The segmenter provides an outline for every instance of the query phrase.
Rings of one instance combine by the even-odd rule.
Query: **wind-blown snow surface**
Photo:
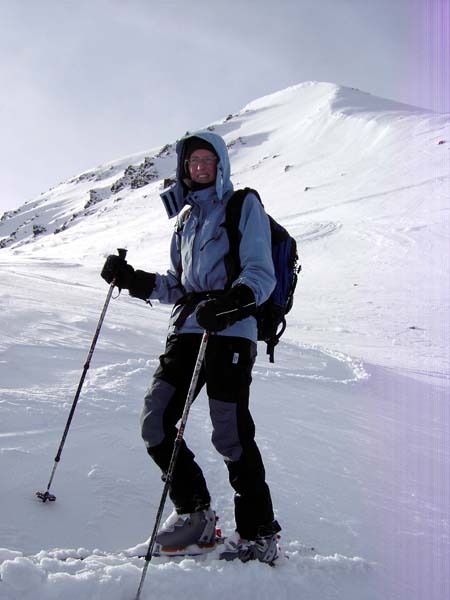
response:
[[[211,556],[200,561],[152,559],[141,598],[285,598],[365,600],[445,599],[449,597],[449,307],[449,170],[450,128],[448,118],[330,84],[305,83],[254,102],[212,127],[229,143],[235,186],[255,186],[261,193],[268,211],[286,225],[299,241],[303,270],[289,324],[272,366],[261,348],[253,376],[252,409],[282,532],[284,555],[275,569],[259,564],[224,563]],[[1,417],[0,432],[1,492],[0,497],[0,598],[10,600],[133,599],[144,562],[123,552],[149,537],[163,486],[158,472],[146,455],[137,427],[142,397],[163,347],[170,308],[155,303],[152,309],[124,294],[111,302],[52,488],[56,503],[39,503],[33,493],[46,488],[55,455],[107,291],[98,275],[106,255],[126,246],[130,264],[149,270],[165,270],[172,227],[159,200],[163,179],[172,176],[176,159],[171,145],[102,166],[62,184],[7,215],[0,222],[1,325],[0,354]],[[193,407],[185,436],[205,471],[224,534],[233,531],[232,494],[223,463],[212,447],[205,398],[200,395]]]

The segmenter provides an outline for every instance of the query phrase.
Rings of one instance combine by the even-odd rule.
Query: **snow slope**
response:
[[[333,84],[307,82],[253,102],[238,113],[210,126],[227,140],[236,188],[247,185],[259,189],[267,209],[298,238],[303,272],[285,334],[271,366],[261,347],[254,373],[252,408],[280,523],[285,556],[275,570],[260,564],[224,564],[211,557],[201,561],[153,559],[142,597],[224,598],[305,598],[309,600],[442,599],[449,598],[449,289],[450,119]],[[158,198],[164,179],[174,175],[174,143],[101,166],[59,185],[0,219],[1,326],[0,351],[0,472],[0,599],[134,599],[143,561],[118,553],[143,541],[150,535],[162,487],[159,474],[147,457],[139,436],[138,419],[143,394],[163,348],[170,307],[157,304],[152,309],[124,294],[111,302],[52,489],[58,501],[44,504],[34,498],[34,490],[44,490],[108,288],[98,275],[106,255],[126,246],[130,264],[149,270],[165,270],[172,227]],[[232,495],[221,459],[212,448],[204,396],[200,396],[193,407],[185,436],[205,470],[224,534],[233,531]]]

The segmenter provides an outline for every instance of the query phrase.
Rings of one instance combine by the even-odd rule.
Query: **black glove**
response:
[[[115,285],[121,289],[129,289],[132,282],[135,276],[135,272],[132,266],[128,264],[125,259],[117,255],[109,255],[102,269],[101,276],[108,284],[111,284],[114,279],[115,281]]]
[[[150,273],[140,270],[135,271],[133,267],[127,263],[125,259],[115,255],[109,255],[102,269],[101,276],[109,285],[115,279],[115,285],[121,289],[128,289],[131,296],[146,300],[148,299],[154,289],[156,277],[155,273]]]
[[[254,293],[249,287],[243,284],[238,284],[223,295],[217,298],[209,300],[199,306],[196,311],[196,318],[199,325],[204,329],[211,332],[221,331],[229,327],[238,321],[255,314],[256,305]]]

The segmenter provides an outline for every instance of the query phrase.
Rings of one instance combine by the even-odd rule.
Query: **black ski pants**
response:
[[[261,456],[255,440],[255,426],[249,410],[249,391],[252,369],[256,355],[256,344],[245,338],[211,335],[209,340],[196,391],[196,396],[205,384],[209,401],[210,415],[213,427],[212,441],[216,449],[224,458],[229,474],[229,480],[235,491],[235,517],[237,530],[242,538],[250,539],[273,530],[274,517],[270,492],[265,479],[265,472]],[[141,417],[142,433],[149,454],[165,474],[167,472],[177,431],[176,424],[181,418],[201,340],[201,334],[172,334],[167,340],[166,347],[145,398],[145,402]],[[171,499],[178,513],[189,513],[209,507],[211,498],[202,471],[194,459],[194,455],[184,442],[180,449],[169,493]]]

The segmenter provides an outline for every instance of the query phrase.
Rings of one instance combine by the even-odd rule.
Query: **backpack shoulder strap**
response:
[[[260,197],[257,191],[251,188],[246,188],[235,191],[228,201],[226,208],[225,222],[224,225],[228,236],[230,249],[224,259],[228,278],[227,289],[230,288],[233,282],[238,276],[242,269],[240,262],[240,257],[239,250],[241,238],[241,234],[239,230],[239,226],[242,210],[243,201],[249,193],[253,193],[262,204]]]

